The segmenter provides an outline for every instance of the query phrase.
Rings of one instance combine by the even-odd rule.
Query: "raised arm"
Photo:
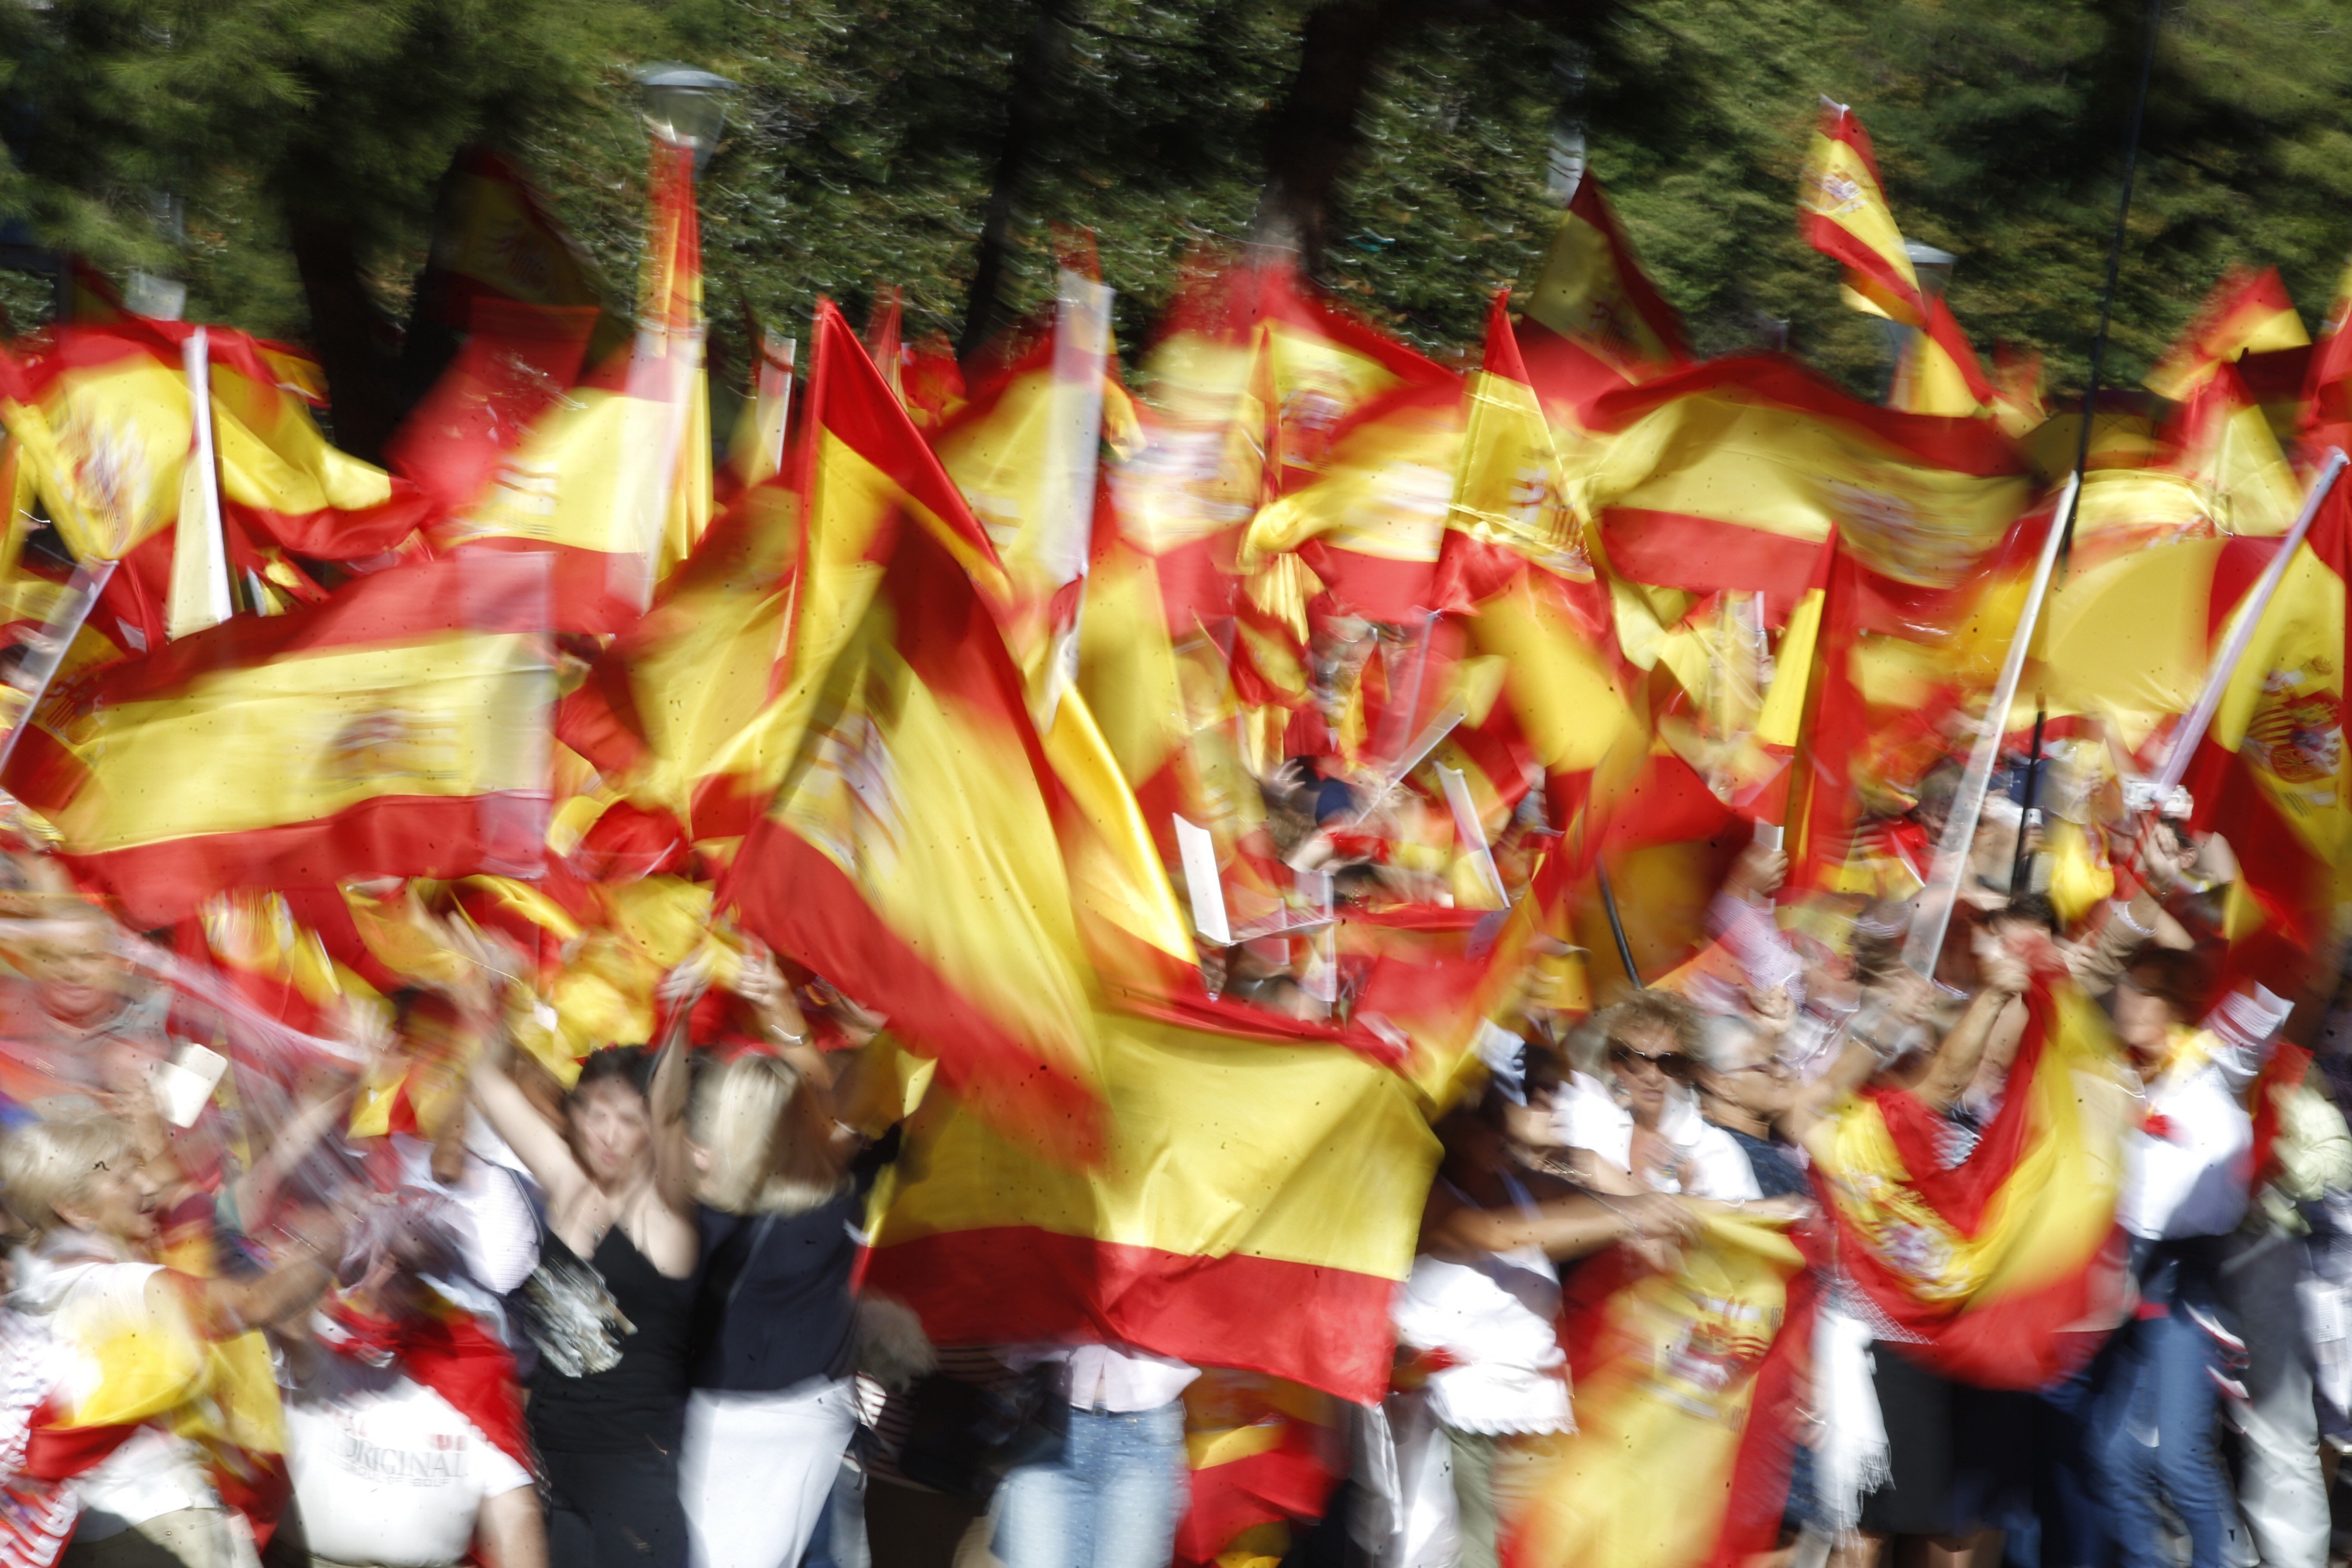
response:
[[[1911,1092],[1925,1104],[1939,1112],[1956,1103],[1976,1077],[1990,1043],[2006,1024],[2007,1016],[2030,984],[2027,967],[1995,937],[1979,932],[1975,944],[1982,986],[1938,1047],[1926,1075]]]
[[[1440,1257],[1497,1253],[1533,1245],[1556,1259],[1576,1258],[1617,1244],[1664,1237],[1688,1237],[1696,1224],[1687,1209],[1672,1198],[1647,1194],[1610,1200],[1580,1194],[1553,1198],[1529,1208],[1482,1209],[1465,1205],[1441,1187],[1433,1191],[1423,1224],[1423,1247]]]
[[[469,1079],[473,1102],[546,1193],[551,1210],[567,1212],[593,1185],[562,1134],[544,1119],[508,1073],[505,1064],[509,1047],[501,1031],[494,1031]]]
[[[702,988],[698,982],[675,987],[670,999],[676,1007],[673,1021],[660,1047],[648,1091],[657,1193],[664,1204],[680,1216],[691,1216],[695,1201],[695,1172],[689,1138],[688,1115],[689,1079],[688,1047],[688,1017]]]

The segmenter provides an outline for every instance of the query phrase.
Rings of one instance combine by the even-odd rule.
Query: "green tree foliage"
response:
[[[1196,247],[1249,238],[1267,173],[1267,133],[1298,74],[1311,0],[53,0],[0,6],[0,213],[113,270],[140,267],[186,278],[192,311],[274,334],[327,339],[353,299],[388,332],[424,257],[435,186],[457,146],[485,140],[517,156],[625,292],[634,279],[644,143],[631,111],[630,68],[666,57],[709,65],[743,83],[703,191],[709,297],[723,349],[741,303],[786,331],[825,292],[859,310],[881,283],[905,289],[909,334],[960,328],[1016,99],[1029,107],[1034,141],[1014,163],[1004,306],[1028,309],[1049,294],[1057,224],[1092,229],[1131,352]],[[1393,20],[1355,112],[1360,151],[1330,192],[1321,276],[1358,306],[1433,353],[1474,353],[1492,289],[1528,274],[1553,220],[1544,174],[1554,121],[1567,111],[1656,279],[1711,353],[1777,337],[1859,388],[1875,388],[1886,351],[1878,324],[1838,305],[1835,268],[1796,238],[1792,193],[1821,92],[1852,102],[1871,129],[1906,233],[1959,255],[1949,299],[1973,336],[2042,349],[2059,388],[2082,377],[2103,274],[2146,11],[2137,0],[1382,0],[1365,13]],[[2338,0],[2179,0],[2165,11],[2109,363],[2115,380],[2136,380],[2228,262],[2278,263],[2310,319],[2325,305],[2352,232],[2352,66]]]

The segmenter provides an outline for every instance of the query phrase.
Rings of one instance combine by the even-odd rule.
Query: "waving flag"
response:
[[[1838,1230],[1843,1268],[1876,1309],[1921,1342],[1906,1350],[1942,1374],[1987,1387],[2036,1389],[2081,1363],[2096,1347],[2123,1301],[2122,1250],[2114,1217],[2131,1104],[2119,1079],[2119,1056],[2103,1014],[2066,979],[2042,976],[2028,997],[2029,1022],[2001,1107],[1966,1161],[1945,1168],[1942,1119],[1903,1089],[1872,1089],[1850,1101],[1812,1147],[1816,1184]]]
[[[1906,414],[1860,403],[1807,372],[1776,359],[1716,360],[1600,396],[1583,413],[1590,427],[1611,437],[1579,492],[1598,515],[1606,560],[1624,578],[1701,594],[1727,591],[1765,593],[1776,625],[1813,582],[1820,547],[1835,529],[1846,546],[1895,582],[1946,586],[1966,574],[2002,535],[2023,508],[2029,488],[2021,454],[1989,422]]]
[[[107,326],[64,328],[0,383],[0,417],[21,446],[42,500],[66,545],[79,561],[121,560],[175,520],[193,436],[193,418],[181,353],[192,326],[126,315]],[[417,489],[331,447],[318,427],[299,387],[282,384],[290,363],[286,353],[235,331],[208,327],[205,331],[221,501],[227,521],[257,542],[322,560],[355,560],[388,552],[427,519],[430,506]]]
[[[1782,1226],[1738,1215],[1711,1216],[1673,1274],[1635,1275],[1609,1255],[1584,1265],[1571,1282],[1563,1333],[1575,1387],[1576,1429],[1537,1462],[1527,1489],[1532,1500],[1507,1535],[1501,1557],[1514,1568],[1691,1568],[1738,1562],[1775,1546],[1788,1491],[1812,1301],[1804,1258]],[[1660,1507],[1657,1487],[1673,1477],[1674,1504]]]
[[[635,342],[593,368],[585,381],[551,405],[496,470],[491,485],[436,526],[436,541],[446,549],[551,553],[555,562],[557,630],[601,634],[621,631],[646,609],[655,585],[685,558],[709,521],[711,486],[699,255],[690,152],[656,140],[649,184],[653,208]]]
[[[1528,299],[1527,316],[1543,330],[1584,347],[1619,373],[1664,369],[1688,358],[1681,323],[1643,270],[1604,197],[1600,180],[1588,169],[1579,181]]]
[[[327,603],[275,617],[240,617],[92,675],[52,696],[10,760],[5,786],[57,826],[68,863],[118,897],[135,921],[150,926],[184,916],[222,888],[314,886],[383,875],[450,876],[486,870],[530,876],[541,863],[548,796],[546,731],[554,676],[546,639],[548,570],[543,558],[504,557],[404,565],[355,580]]]
[[[2240,662],[2188,775],[2200,827],[2225,830],[2245,884],[2281,934],[2306,949],[2325,937],[2342,893],[2352,809],[2347,809],[2344,735],[2345,660],[2352,642],[2347,629],[2347,580],[2352,577],[2352,497],[2339,479],[2296,550]]]
[[[1045,1339],[1118,1342],[1202,1364],[1264,1373],[1360,1403],[1381,1397],[1390,1371],[1389,1296],[1409,1270],[1436,1145],[1409,1089],[1388,1068],[1335,1044],[1230,1036],[1108,1014],[1100,1018],[1104,1140],[1100,1161],[1086,1171],[1055,1165],[997,1131],[957,1097],[932,1090],[908,1124],[909,1150],[878,1194],[869,1284],[914,1306],[936,1343],[982,1346]]]
[[[1889,206],[1866,130],[1848,107],[1824,99],[1821,124],[1813,138],[1800,184],[1800,226],[1810,246],[1843,264],[1843,299],[1852,307],[1924,330],[1928,324],[1928,310],[1902,237]]]
[[[2311,341],[2275,267],[2256,272],[2233,267],[2219,282],[2179,339],[2147,376],[2146,384],[2163,397],[2183,399],[2219,366],[2237,361],[2246,353],[2304,346]]]
[[[940,1060],[942,1078],[1005,1127],[1066,1159],[1087,1159],[1099,1146],[1088,973],[1057,821],[1074,813],[1030,718],[1024,689],[988,608],[1007,592],[990,541],[835,309],[820,309],[807,431],[804,536],[794,589],[785,689],[757,723],[778,749],[780,788],[743,843],[728,891],[749,928],[844,989],[889,1010],[894,1035],[916,1053]]]
[[[1939,294],[1926,299],[1927,326],[1906,342],[1888,401],[1891,407],[1916,414],[1970,417],[1993,407],[1998,395],[1972,345]]]

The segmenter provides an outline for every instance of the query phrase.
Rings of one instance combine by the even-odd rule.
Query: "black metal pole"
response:
[[[2158,32],[2162,0],[2148,0],[2140,71],[2124,146],[2123,174],[2116,217],[2111,241],[2083,405],[2074,472],[2078,479],[2086,468],[2110,330],[2111,316],[2127,230],[2127,221],[2136,179],[2136,171]],[[2076,499],[2062,523],[2064,532],[2061,553],[2061,570],[2069,555],[2081,489],[2077,483]]]
[[[1605,867],[1596,858],[1595,868],[1598,888],[1621,962],[1633,987],[1638,990],[1646,988],[1636,966]]]
[[[2124,146],[2123,177],[2083,402],[2074,473],[2076,481],[2063,519],[2059,569],[2063,574],[2068,564],[2095,418],[2096,405],[2110,332],[2112,310],[2118,281],[2159,26],[2162,0],[2148,0],[2140,69]],[[2043,751],[2044,707],[2038,701],[2011,886],[2012,899],[2022,891],[2028,865],[2027,835],[2035,806]],[[1988,715],[1988,721],[2006,722],[2006,715]]]
[[[2046,709],[2041,698],[2037,696],[2037,707],[2032,733],[2031,756],[2025,778],[2017,840],[2013,855],[2010,896],[2013,900],[2024,892],[2030,858],[2027,847],[2037,805]]]

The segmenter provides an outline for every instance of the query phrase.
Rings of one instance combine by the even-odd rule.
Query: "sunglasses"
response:
[[[1688,1079],[1692,1069],[1691,1058],[1685,1053],[1673,1052],[1654,1055],[1643,1052],[1622,1042],[1611,1042],[1609,1058],[1612,1065],[1622,1068],[1631,1068],[1637,1063],[1648,1066],[1666,1077],[1679,1081]]]

